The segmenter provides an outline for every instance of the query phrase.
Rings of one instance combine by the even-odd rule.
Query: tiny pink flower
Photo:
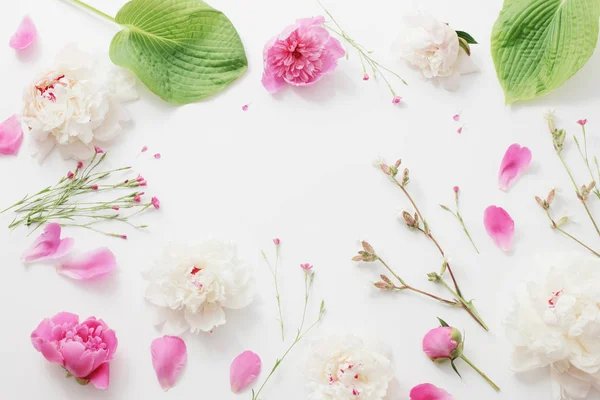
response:
[[[368,81],[370,78],[368,74],[366,72],[363,77],[363,81]]]
[[[304,264],[300,264],[300,265],[303,270],[308,272],[309,271],[313,269],[313,266],[311,264],[307,263],[302,263]]]
[[[155,153],[153,157],[156,159],[161,159],[161,154],[159,153]]]
[[[37,35],[37,31],[35,26],[32,20],[29,16],[24,17],[16,31],[11,38],[9,42],[10,47],[16,50],[21,50],[25,49],[31,45],[35,40]]]
[[[398,104],[401,102],[402,98],[399,96],[394,96],[392,100],[392,104]]]
[[[141,195],[136,195],[133,200],[135,201],[133,202],[140,203],[141,201]]]
[[[280,239],[278,238],[274,238],[273,241],[274,244],[278,246],[280,243]]]
[[[116,206],[112,206],[112,209],[118,211],[120,208],[119,207],[115,205]]]
[[[453,116],[453,120],[455,121],[459,121],[460,117],[460,114],[456,114]]]
[[[69,171],[67,175],[68,180],[69,179],[73,179],[74,177],[74,173],[71,171]]]
[[[95,149],[96,154],[103,154],[104,152],[104,150],[97,146],[94,146],[94,151]]]
[[[279,35],[266,44],[263,52],[264,68],[262,79],[262,84],[269,93],[275,93],[287,84],[295,86],[306,86],[316,83],[326,74],[335,70],[337,66],[337,60],[345,55],[345,51],[339,41],[330,35],[329,31],[323,27],[325,20],[323,16],[313,18],[299,19],[295,24],[288,27]]]
[[[122,239],[127,240],[128,239],[127,235],[120,235],[119,237]]]
[[[95,184],[90,187],[90,188],[95,191],[99,189],[99,186],[96,184]]]
[[[79,169],[83,168],[83,163],[82,161],[78,161],[77,165],[77,169]]]
[[[146,152],[148,149],[148,147],[144,145],[141,150],[142,153]]]
[[[460,189],[459,188],[458,186],[454,186],[453,189],[454,192],[457,193],[458,193]]]
[[[151,202],[155,209],[160,209],[160,200],[156,197],[152,197]]]
[[[244,111],[248,111],[249,108],[248,104],[244,104],[242,107],[243,112]]]
[[[419,385],[413,388],[410,393],[410,400],[454,400],[454,397],[444,390],[437,387],[428,383]]]
[[[455,328],[444,326],[440,326],[429,331],[422,340],[422,348],[425,354],[433,361],[445,359],[449,359],[451,360],[461,355],[462,351],[462,334]]]
[[[581,119],[577,121],[577,125],[578,124],[582,126],[585,126],[587,123],[587,119]]]
[[[463,127],[459,127],[457,130],[457,133],[460,134],[462,133],[463,129]]]

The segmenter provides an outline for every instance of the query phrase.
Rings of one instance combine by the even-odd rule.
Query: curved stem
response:
[[[69,0],[71,1],[99,16],[100,16],[114,23],[117,23],[115,19],[109,15],[85,3],[79,0]]]
[[[553,228],[560,232],[585,248],[594,254],[595,256],[600,257],[600,254],[576,238],[572,235],[560,228],[556,222],[555,222],[550,214],[548,209],[546,209],[546,214],[551,222]]]
[[[459,357],[464,361],[472,368],[482,377],[498,392],[501,390],[499,386],[494,383],[489,377],[473,364],[468,358],[463,355]]]
[[[488,327],[472,305],[465,301],[463,297],[454,292],[450,286],[442,279],[438,280],[459,300],[462,306],[476,321],[484,330],[489,331],[489,327]]]

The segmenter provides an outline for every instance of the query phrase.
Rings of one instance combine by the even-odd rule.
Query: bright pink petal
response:
[[[35,39],[37,34],[36,28],[32,20],[29,16],[24,17],[16,31],[11,38],[9,42],[9,46],[14,49],[19,50],[25,49],[31,45]]]
[[[87,280],[97,278],[105,275],[109,273],[117,267],[115,255],[108,249],[106,248],[102,248],[92,251],[80,256],[66,260],[57,267],[57,272],[76,280]]]
[[[444,390],[437,387],[428,383],[419,385],[413,388],[410,393],[410,400],[454,400],[454,397]]]
[[[86,346],[80,342],[72,340],[73,341],[67,341],[61,342],[60,351],[64,359],[64,368],[74,376],[78,378],[86,378],[93,372],[94,360],[94,356],[92,352],[86,350]]]
[[[182,370],[185,366],[187,362],[187,349],[185,343],[181,338],[174,336],[165,336],[154,340],[151,345],[152,364],[160,384],[164,391],[167,391],[174,386]]]
[[[63,257],[70,252],[74,244],[74,240],[71,238],[60,239],[61,231],[61,226],[57,223],[51,223],[46,225],[43,232],[36,240],[30,248],[23,253],[22,258],[23,262],[28,263],[35,261],[39,261],[53,259],[58,259]]]
[[[230,383],[232,392],[237,393],[243,390],[256,380],[256,379],[260,373],[262,364],[259,356],[251,351],[245,351],[234,359],[230,368]]]
[[[262,83],[265,88],[268,92],[272,94],[277,92],[285,85],[285,81],[281,78],[273,74],[269,74],[265,71],[262,77]]]
[[[60,312],[51,318],[50,321],[55,325],[65,325],[69,327],[76,325],[79,323],[79,316],[76,314],[71,313],[67,312]]]
[[[510,216],[502,207],[490,206],[484,211],[484,225],[488,234],[494,241],[498,247],[505,251],[509,251],[511,247],[512,241],[514,234],[514,221]]]
[[[16,155],[20,148],[23,138],[23,132],[21,128],[20,118],[16,115],[12,115],[12,116],[0,124],[0,154],[5,155]]]
[[[502,160],[499,173],[499,185],[501,190],[505,191],[509,189],[515,181],[528,166],[530,164],[532,157],[531,151],[526,147],[522,147],[518,144],[512,144],[507,150]]]
[[[110,370],[109,363],[105,362],[99,366],[96,370],[94,370],[88,378],[91,384],[93,384],[96,388],[101,389],[108,389],[109,385],[110,377]]]

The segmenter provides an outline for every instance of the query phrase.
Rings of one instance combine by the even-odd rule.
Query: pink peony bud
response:
[[[278,238],[274,238],[273,241],[274,244],[278,246],[280,243],[280,239]]]
[[[370,78],[368,74],[366,72],[363,77],[363,81],[368,81]]]
[[[69,171],[67,175],[68,180],[69,179],[73,179],[74,177],[74,173],[71,171]]]
[[[160,209],[160,200],[156,197],[152,197],[151,202],[155,209]]]
[[[399,96],[394,96],[393,100],[392,98],[392,103],[395,104],[396,104],[400,103],[402,98]]]
[[[462,355],[463,345],[461,332],[454,328],[446,326],[442,326],[431,330],[427,333],[423,339],[422,346],[424,353],[433,361],[437,361],[452,360]]]

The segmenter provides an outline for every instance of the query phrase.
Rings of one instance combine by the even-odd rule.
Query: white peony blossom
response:
[[[54,68],[41,74],[25,89],[22,122],[28,128],[30,136],[34,139],[34,155],[41,161],[56,146],[64,157],[82,160],[91,158],[94,153],[94,146],[113,140],[122,130],[120,122],[130,118],[120,103],[136,99],[135,78],[126,70],[100,62],[73,46],[69,46],[60,53]]]
[[[526,284],[518,295],[516,304],[506,321],[508,337],[515,347],[512,362],[514,370],[518,372],[550,367],[553,379],[560,385],[561,399],[573,400],[585,398],[593,387],[600,390],[600,260],[589,256],[574,255],[547,258],[541,261],[534,280]]]
[[[439,80],[447,90],[453,91],[458,89],[460,75],[475,72],[476,68],[465,51],[460,48],[459,41],[456,31],[447,24],[437,20],[429,15],[419,13],[411,15],[404,16],[404,29],[395,47],[399,51],[400,56],[419,69],[425,78]]]
[[[389,382],[394,378],[393,370],[390,360],[383,355],[366,347],[363,341],[358,337],[348,336],[334,336],[321,340],[314,345],[312,355],[309,361],[307,370],[308,388],[310,392],[307,400],[380,400],[385,399],[388,391]]]
[[[238,260],[235,244],[214,240],[210,240],[196,244],[171,244],[165,249],[162,257],[151,270],[147,271],[144,276],[149,282],[146,292],[146,299],[162,309],[158,323],[163,325],[163,333],[168,334],[180,334],[189,329],[193,333],[201,331],[208,332],[226,322],[224,309],[241,309],[250,304],[254,296],[255,289],[254,280],[248,267]]]

